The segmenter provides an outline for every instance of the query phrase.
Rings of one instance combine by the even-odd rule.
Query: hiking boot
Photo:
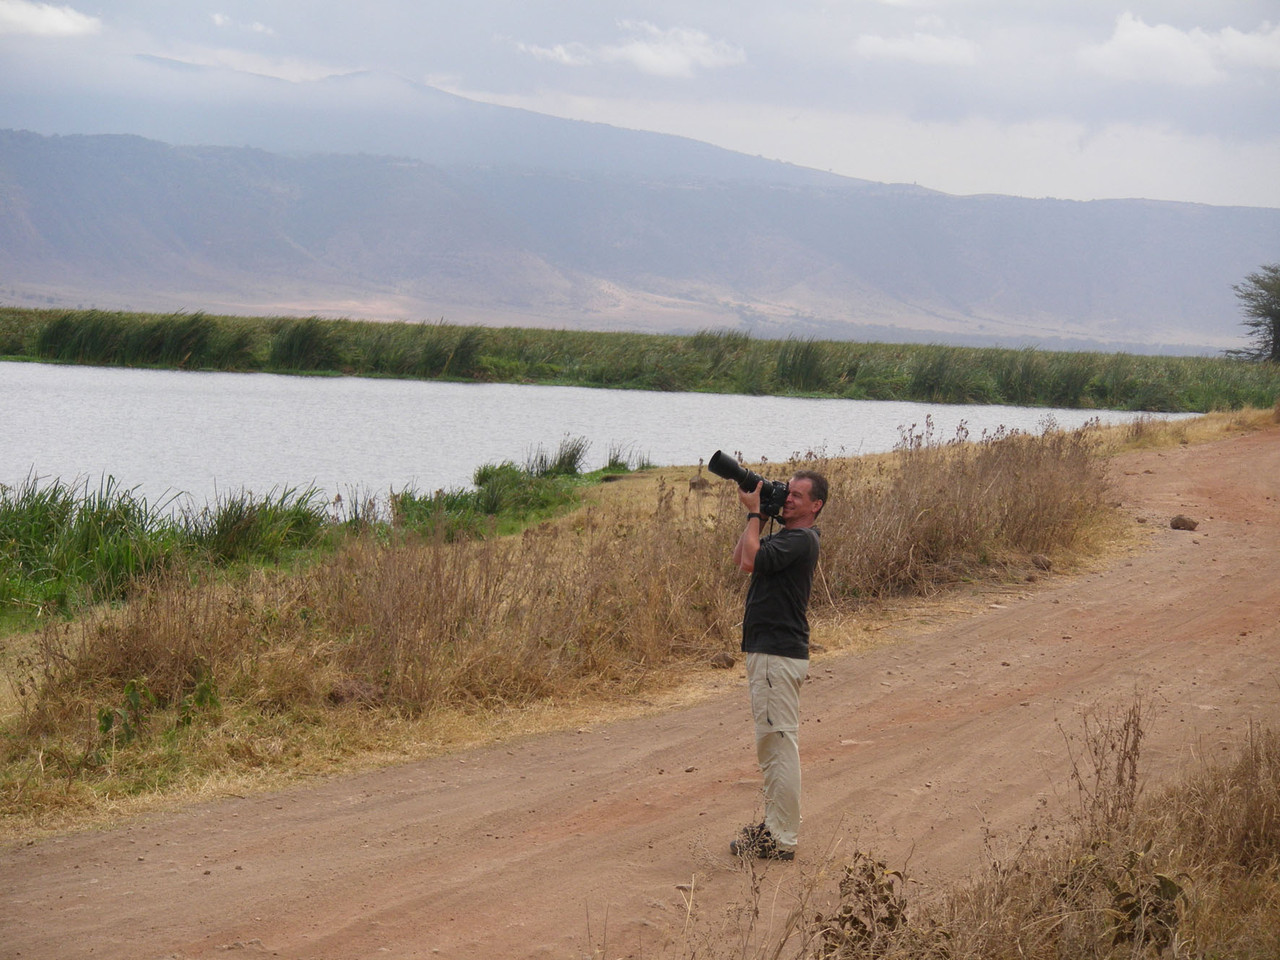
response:
[[[794,860],[795,850],[779,846],[763,822],[759,824],[744,827],[740,835],[730,843],[730,853],[735,856],[784,861]]]

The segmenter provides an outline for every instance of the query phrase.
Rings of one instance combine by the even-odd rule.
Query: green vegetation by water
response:
[[[477,468],[474,490],[440,490],[427,496],[409,488],[391,495],[389,515],[376,502],[330,502],[315,489],[288,489],[257,495],[246,491],[220,496],[216,503],[176,510],[173,501],[154,503],[109,475],[94,488],[87,480],[75,484],[32,477],[16,488],[0,484],[0,618],[20,621],[49,612],[74,613],[88,604],[125,599],[145,578],[180,569],[221,568],[237,564],[270,565],[301,556],[316,557],[335,548],[344,532],[376,532],[385,538],[410,532],[449,541],[509,533],[577,504],[583,484],[632,469],[624,452],[611,450],[607,466],[597,473],[582,474],[581,467],[588,445],[584,439],[566,438],[554,454],[538,449],[523,467],[509,462]]]
[[[1171,412],[1203,412],[1272,406],[1280,396],[1280,365],[1220,357],[1186,357],[804,340],[757,340],[739,332],[704,332],[688,336],[475,327],[440,323],[389,323],[315,318],[251,318],[179,313],[166,315],[85,310],[61,311],[0,307],[0,357],[70,363],[252,372],[303,373],[569,385],[608,388],[805,396],[942,403],[972,403]]]
[[[0,485],[0,612],[36,614],[72,610],[82,604],[122,599],[139,579],[196,559],[219,567],[236,561],[277,562],[289,551],[316,544],[327,519],[326,504],[315,491],[286,491],[261,497],[248,493],[224,497],[200,510],[174,514],[169,503],[155,503],[108,475],[94,489],[87,481],[73,485],[56,478],[45,482],[33,476],[17,488]]]

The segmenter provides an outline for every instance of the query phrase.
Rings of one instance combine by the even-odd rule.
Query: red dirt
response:
[[[691,883],[696,915],[713,924],[744,894],[745,870],[727,853],[727,841],[759,811],[759,783],[740,668],[698,705],[579,731],[544,736],[246,799],[229,799],[112,828],[9,846],[0,858],[0,956],[8,958],[204,958],[243,954],[293,958],[658,956],[680,953],[669,937],[681,933]],[[1117,462],[1117,482],[1126,512],[1149,519],[1150,541],[1096,573],[1048,578],[946,623],[908,623],[899,639],[866,652],[817,657],[802,701],[805,822],[797,863],[769,865],[763,872],[764,908],[786,912],[796,878],[820,868],[831,845],[868,848],[929,884],[975,869],[987,829],[1010,836],[1070,793],[1065,733],[1079,733],[1082,711],[1123,711],[1139,692],[1149,708],[1142,759],[1151,780],[1238,743],[1249,722],[1280,717],[1280,624],[1280,428],[1228,440],[1127,456]],[[1168,520],[1180,512],[1200,521],[1196,532],[1173,531]]]

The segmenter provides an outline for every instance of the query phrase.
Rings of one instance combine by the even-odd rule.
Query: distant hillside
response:
[[[0,130],[0,301],[147,309],[445,319],[462,323],[675,332],[734,327],[759,336],[1019,344],[1178,352],[1207,352],[1240,343],[1240,313],[1230,286],[1260,265],[1280,258],[1280,210],[1133,201],[1078,202],[951,196],[911,187],[871,184],[745,157],[679,139],[573,123],[573,136],[623,156],[628,135],[653,157],[653,175],[600,162],[556,171],[550,162],[517,166],[350,155],[287,156],[249,149],[171,146],[133,136],[44,136]]]

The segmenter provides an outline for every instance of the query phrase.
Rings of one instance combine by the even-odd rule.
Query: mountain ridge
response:
[[[502,164],[477,161],[488,147],[456,147],[457,162],[364,153],[285,154],[256,147],[175,146],[135,135],[0,132],[0,296],[13,302],[127,309],[310,314],[381,319],[437,319],[491,325],[682,332],[731,328],[764,337],[901,340],[1171,352],[1208,352],[1239,344],[1241,322],[1231,286],[1280,250],[1280,210],[1140,200],[1036,200],[998,196],[957,197],[909,185],[877,184],[740,155],[691,141],[558,121],[545,128],[599,136],[595,157],[556,169],[551,151]],[[629,167],[608,164],[630,144],[644,144]],[[512,131],[511,114],[495,107],[493,129]]]

